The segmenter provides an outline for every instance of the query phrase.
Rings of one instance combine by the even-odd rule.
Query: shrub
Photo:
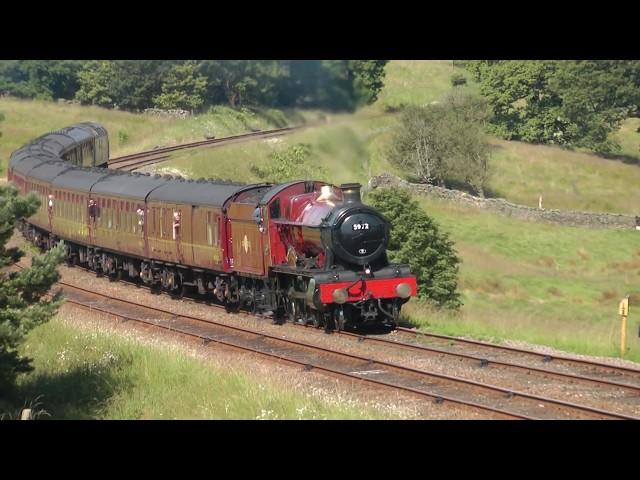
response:
[[[258,176],[262,180],[269,182],[282,182],[301,178],[320,177],[325,175],[325,171],[319,166],[313,165],[308,161],[311,154],[311,145],[305,144],[298,144],[292,146],[285,150],[272,152],[269,156],[270,161],[264,168],[253,163],[250,167],[251,172]]]
[[[456,87],[457,86],[467,85],[467,80],[466,78],[463,74],[459,73],[455,73],[451,75],[450,79],[452,86]]]
[[[123,130],[119,130],[118,133],[118,139],[119,145],[123,145],[127,143],[129,139],[129,136],[127,132]]]
[[[455,309],[462,305],[457,288],[457,282],[460,260],[447,233],[441,231],[437,224],[422,210],[417,202],[405,191],[392,188],[385,188],[370,192],[368,202],[383,214],[391,223],[391,235],[388,248],[388,255],[391,262],[409,264],[412,272],[416,277],[418,285],[418,297],[433,302],[436,306]]]

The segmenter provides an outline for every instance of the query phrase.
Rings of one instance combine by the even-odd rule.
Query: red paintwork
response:
[[[287,253],[291,245],[299,255],[303,252],[321,253],[318,257],[318,267],[322,268],[324,261],[324,250],[320,241],[319,228],[322,218],[326,217],[336,203],[342,203],[342,191],[336,187],[332,187],[337,200],[331,204],[317,200],[321,193],[321,187],[328,184],[320,182],[314,182],[314,192],[305,193],[305,182],[300,182],[287,188],[274,197],[265,209],[265,214],[276,201],[280,201],[280,217],[269,221],[269,237],[271,261],[272,265],[281,265],[287,263]]]
[[[332,296],[335,290],[352,286],[348,290],[348,302],[353,302],[365,299],[390,298],[397,298],[398,296],[395,290],[396,286],[401,283],[406,283],[410,285],[412,290],[411,296],[417,295],[417,286],[415,277],[412,276],[408,277],[398,277],[383,279],[379,279],[371,278],[359,281],[354,285],[354,282],[340,282],[319,284],[320,296],[320,301],[324,304],[329,304],[334,303]]]

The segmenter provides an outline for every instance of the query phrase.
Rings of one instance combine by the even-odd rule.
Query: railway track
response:
[[[407,338],[420,343],[409,343],[396,339],[386,341],[405,348],[460,357],[479,362],[482,367],[501,366],[510,366],[526,368],[531,371],[572,380],[627,390],[631,392],[640,393],[640,369],[597,362],[590,360],[537,352],[527,349],[444,335],[419,331],[398,327],[395,332],[398,337]],[[367,337],[368,341],[378,341],[378,339]],[[519,360],[530,364],[513,362]]]
[[[64,282],[60,282],[71,303],[80,307],[118,317],[126,321],[134,321],[201,340],[205,344],[213,343],[244,351],[249,351],[268,358],[322,373],[365,383],[373,386],[416,395],[440,403],[447,403],[472,409],[497,418],[550,419],[638,419],[633,416],[563,401],[478,382],[422,369],[410,368],[399,364],[339,351],[305,342],[291,340],[250,329],[242,328],[202,318],[140,304],[122,299],[117,299]]]
[[[108,168],[126,171],[132,171],[140,167],[158,163],[170,157],[171,153],[176,151],[193,148],[207,146],[217,146],[246,141],[250,139],[276,137],[291,133],[305,127],[301,126],[295,126],[236,135],[215,139],[211,139],[171,146],[145,151],[110,159],[108,163]]]
[[[341,336],[360,343],[369,343],[418,352],[424,355],[439,357],[445,356],[464,360],[483,368],[496,368],[523,373],[527,375],[533,374],[543,378],[553,377],[571,383],[579,383],[604,389],[622,391],[626,394],[637,398],[640,394],[640,369],[636,369],[557,355],[551,355],[514,347],[420,331],[399,327],[393,332],[385,336],[347,332],[336,332]],[[139,287],[148,288],[146,285],[124,279],[123,280]],[[437,346],[424,344],[425,339],[436,340]],[[289,324],[293,327],[307,328],[300,324]],[[186,297],[183,300],[196,302],[193,298]],[[211,304],[212,307],[225,308],[220,305]],[[404,342],[399,338],[409,339]],[[473,349],[466,348],[470,344]],[[574,366],[580,367],[577,371]]]

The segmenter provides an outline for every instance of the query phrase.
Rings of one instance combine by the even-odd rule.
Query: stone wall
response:
[[[186,110],[176,109],[166,110],[155,108],[149,108],[144,110],[144,114],[159,117],[185,118],[187,118],[190,114],[190,112]]]
[[[640,230],[640,217],[635,217],[631,215],[566,211],[551,209],[542,209],[514,204],[500,198],[480,198],[463,192],[425,184],[413,184],[393,175],[387,174],[372,177],[369,182],[369,189],[392,186],[410,189],[415,193],[445,200],[462,205],[493,211],[503,215],[526,220],[554,223],[565,225],[598,228],[633,229]]]

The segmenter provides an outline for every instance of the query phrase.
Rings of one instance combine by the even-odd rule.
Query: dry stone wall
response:
[[[409,189],[415,193],[445,200],[462,205],[496,212],[503,215],[526,220],[554,223],[564,225],[597,228],[632,229],[640,230],[640,217],[635,217],[630,215],[568,211],[553,209],[535,208],[511,203],[501,198],[480,198],[463,192],[425,184],[413,184],[391,174],[384,174],[371,178],[369,182],[369,189],[385,187],[399,187]]]
[[[161,117],[180,118],[184,119],[190,116],[190,112],[186,110],[179,109],[175,109],[165,110],[157,108],[149,108],[144,110],[144,114],[157,117]]]

